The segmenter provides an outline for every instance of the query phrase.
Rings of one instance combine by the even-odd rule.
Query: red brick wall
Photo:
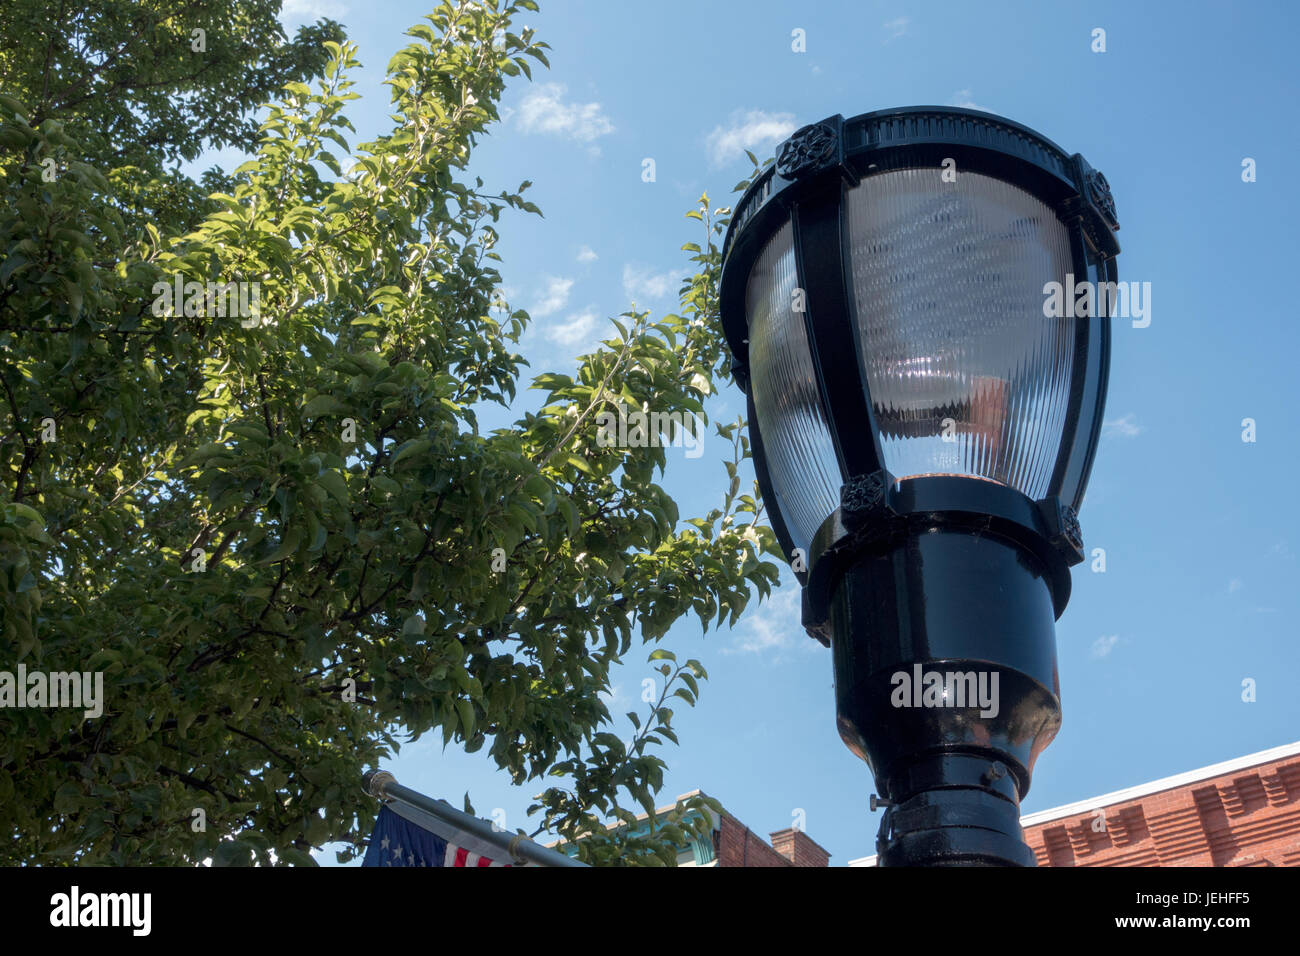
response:
[[[730,815],[724,812],[721,816],[718,841],[718,867],[789,867],[794,864],[777,852],[760,837]]]
[[[772,847],[781,855],[792,862],[795,867],[828,867],[830,854],[823,848],[817,844],[803,831],[792,828],[783,829],[770,834]]]
[[[1069,817],[1064,817],[1026,827],[1025,838],[1042,866],[1300,866],[1300,756],[1291,756],[1108,806]]]

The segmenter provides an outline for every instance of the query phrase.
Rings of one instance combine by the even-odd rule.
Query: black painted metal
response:
[[[1024,843],[1019,820],[1019,793],[1016,777],[1005,763],[982,754],[948,753],[928,756],[902,765],[888,780],[897,797],[886,810],[876,848],[881,866],[905,866],[917,860],[926,860],[931,865],[1035,865],[1033,854]]]
[[[1050,713],[1059,716],[1055,624],[1048,568],[1020,546],[1004,538],[948,529],[922,535],[908,535],[859,555],[845,571],[831,604],[832,655],[835,660],[837,716],[845,743],[888,782],[899,767],[924,750],[989,751],[1014,770],[1022,796],[1028,790],[1034,759],[1055,732]],[[892,683],[898,673],[910,675],[915,664],[927,671],[974,670],[996,674],[1000,697],[997,713],[983,718],[973,709],[892,706]],[[887,782],[880,791],[897,803],[900,797]]]
[[[881,465],[876,441],[865,440],[864,435],[875,435],[874,418],[860,372],[857,331],[852,312],[852,299],[844,252],[844,184],[839,179],[832,179],[805,193],[793,208],[794,244],[799,280],[806,297],[806,326],[822,397],[823,406],[840,463],[842,476],[875,472]]]
[[[1118,221],[1106,177],[1032,130],[992,114],[940,106],[830,117],[798,131],[778,149],[777,162],[757,177],[736,207],[724,244],[720,299],[722,322],[739,382],[748,393],[748,323],[743,296],[751,267],[764,242],[788,219],[794,220],[796,261],[808,304],[807,325],[819,386],[845,480],[839,508],[826,519],[810,546],[809,569],[802,573],[804,622],[810,634],[833,648],[839,733],[872,768],[880,791],[890,802],[878,843],[881,865],[1034,865],[1019,828],[1019,801],[1027,793],[1035,760],[1061,723],[1053,623],[1069,602],[1071,566],[1084,558],[1077,516],[1097,446],[1104,409],[1111,336],[1108,317],[1078,320],[1067,423],[1047,496],[1037,502],[999,483],[964,476],[927,476],[896,482],[885,470],[859,349],[844,223],[845,185],[891,169],[934,168],[953,158],[960,172],[981,172],[1023,188],[1054,209],[1070,231],[1075,280],[1115,281]],[[895,698],[903,680],[930,680],[926,674],[954,675],[950,696],[962,691],[967,676],[998,687],[998,706],[954,706],[962,701]],[[788,556],[792,549],[777,489],[772,488],[751,399],[749,423],[761,491],[771,507],[773,527]]]
[[[1088,354],[1090,362],[1095,356],[1096,368],[1089,367],[1084,375],[1085,393],[1081,403],[1080,421],[1076,427],[1075,448],[1067,455],[1068,468],[1062,473],[1060,497],[1071,505],[1076,512],[1081,509],[1097,448],[1104,419],[1110,362],[1113,315],[1088,322],[1093,339]],[[1097,266],[1101,282],[1118,283],[1118,267],[1116,258],[1107,258]]]
[[[926,476],[897,481],[882,471],[846,482],[841,505],[820,527],[810,547],[804,622],[825,645],[831,642],[825,627],[831,617],[831,607],[846,566],[862,554],[896,546],[908,538],[943,529],[978,537],[998,537],[1014,543],[1043,566],[1055,620],[1064,610],[1071,592],[1070,567],[1083,559],[1078,542],[1071,542],[1064,526],[1070,520],[1054,498],[1036,502],[1012,488],[990,481],[957,476]]]
[[[845,569],[832,598],[830,612],[838,729],[847,746],[871,766],[880,792],[896,806],[881,824],[881,863],[933,864],[943,861],[918,855],[913,832],[936,830],[945,853],[1011,865],[1033,865],[1022,844],[1008,856],[1006,842],[1019,842],[1018,803],[1028,791],[1034,762],[1061,725],[1050,568],[1012,538],[949,526],[923,534],[902,534],[857,553]],[[972,798],[970,779],[926,777],[936,760],[959,757],[990,779],[979,787],[993,796]],[[1000,811],[977,826],[962,821],[971,801]],[[901,811],[920,806],[930,807],[934,814],[924,825]],[[1006,768],[1008,781],[996,779],[998,765]]]
[[[1085,392],[1088,386],[1086,370],[1089,359],[1096,363],[1096,356],[1089,356],[1093,332],[1097,323],[1089,319],[1075,319],[1074,364],[1083,363],[1084,369],[1073,368],[1070,392],[1061,441],[1061,448],[1056,460],[1050,485],[1056,492],[1062,489],[1070,467],[1071,452],[1081,431],[1086,433],[1089,422],[1080,423],[1080,414],[1084,406]],[[1093,281],[1094,275],[1088,256],[1085,235],[1080,216],[1077,212],[1066,220],[1072,255],[1072,274],[1076,281]],[[1064,297],[1072,303],[1075,297],[1075,288],[1064,289]]]

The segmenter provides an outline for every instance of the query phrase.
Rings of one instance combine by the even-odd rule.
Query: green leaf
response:
[[[319,865],[311,854],[295,847],[285,847],[277,850],[277,856],[280,861],[295,866],[315,867]]]
[[[253,862],[253,847],[245,841],[235,839],[222,841],[217,847],[212,856],[212,865],[219,867],[242,866],[251,866]]]
[[[558,509],[564,517],[567,523],[567,534],[571,537],[576,537],[582,528],[576,506],[568,496],[560,495],[555,498]]]
[[[455,705],[457,713],[459,717],[462,733],[467,737],[472,736],[475,725],[475,711],[472,703],[464,698],[457,698]]]
[[[347,506],[349,502],[349,493],[346,480],[342,474],[332,470],[325,470],[315,477],[315,481],[329,493],[340,505]]]
[[[279,546],[271,554],[257,563],[262,564],[273,564],[292,556],[297,550],[301,542],[302,536],[301,530],[294,526],[284,533]]]
[[[59,787],[53,798],[53,809],[59,814],[71,814],[76,812],[81,806],[85,798],[81,788],[70,782],[66,782]]]
[[[402,444],[394,455],[392,462],[394,466],[404,460],[413,456],[426,454],[432,447],[432,441],[425,439],[414,439]]]
[[[0,266],[0,286],[7,284],[14,273],[29,264],[27,258],[22,255],[16,254],[8,257],[4,261]]]
[[[311,418],[346,411],[346,406],[332,395],[318,395],[309,401],[303,408],[302,413],[304,417]]]
[[[564,454],[564,460],[567,464],[571,465],[584,474],[588,475],[592,475],[593,471],[589,462],[585,459],[571,453]]]

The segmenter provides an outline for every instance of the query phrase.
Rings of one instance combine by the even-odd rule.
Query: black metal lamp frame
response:
[[[843,476],[840,507],[824,521],[809,547],[806,569],[794,568],[803,589],[803,620],[809,634],[834,650],[838,719],[845,742],[871,764],[889,808],[878,840],[882,863],[1033,864],[1018,825],[1018,801],[1027,791],[1033,762],[1060,726],[1053,624],[1069,602],[1071,566],[1084,559],[1078,515],[1099,438],[1109,369],[1110,329],[1108,318],[1077,318],[1066,424],[1046,498],[1037,501],[996,482],[961,476],[926,476],[897,481],[886,471],[858,333],[846,225],[846,192],[866,177],[891,170],[929,168],[938,176],[944,162],[1016,185],[1052,209],[1068,230],[1075,281],[1117,282],[1116,211],[1105,176],[1037,133],[1002,117],[963,108],[921,107],[870,112],[845,121],[839,114],[800,129],[778,148],[776,161],[752,182],[735,208],[723,248],[720,308],[736,379],[748,396],[748,420],[757,476],[778,539],[789,557],[794,552],[781,488],[772,486],[749,378],[745,288],[754,260],[776,229],[791,221],[798,284],[805,296],[804,320],[823,408]],[[918,662],[994,667],[1009,684],[1015,701],[998,720],[972,720],[967,716],[901,715],[880,707],[882,674]]]

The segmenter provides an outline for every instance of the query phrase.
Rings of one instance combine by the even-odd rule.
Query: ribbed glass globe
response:
[[[986,175],[959,171],[955,182],[943,182],[939,168],[897,170],[869,176],[847,193],[847,224],[851,277],[860,348],[887,470],[897,478],[934,474],[975,476],[1008,485],[1037,500],[1048,493],[1068,409],[1075,342],[1075,319],[1044,317],[1045,283],[1065,281],[1072,262],[1067,230],[1050,208],[1024,190]]]
[[[794,311],[799,303],[792,227],[789,221],[767,242],[752,267],[746,290],[746,312],[749,322],[749,358],[752,395],[771,482],[779,500],[768,507],[779,507],[795,546],[806,551],[819,525],[838,507],[842,479],[820,395],[802,311]]]

